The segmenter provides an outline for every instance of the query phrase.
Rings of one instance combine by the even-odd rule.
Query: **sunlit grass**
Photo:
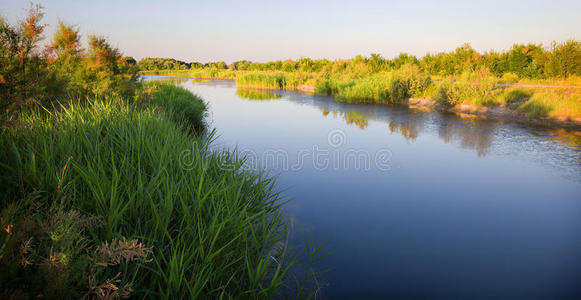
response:
[[[0,155],[3,192],[3,209],[8,203],[21,201],[23,195],[36,192],[39,198],[35,200],[48,210],[73,209],[98,217],[103,225],[90,232],[90,245],[120,237],[138,239],[153,250],[151,261],[124,275],[123,282],[131,283],[134,288],[133,296],[171,299],[188,298],[268,298],[275,294],[283,282],[287,269],[292,263],[280,241],[285,237],[286,227],[280,207],[280,197],[273,189],[273,180],[241,169],[243,161],[233,153],[209,151],[209,138],[197,137],[189,128],[200,128],[205,106],[199,98],[178,87],[162,84],[135,103],[119,98],[101,98],[70,104],[53,113],[32,113],[22,117],[22,129],[4,129],[0,141],[4,150]],[[2,277],[16,275],[4,269]]]
[[[312,81],[312,76],[308,74],[297,72],[292,73],[280,72],[247,72],[238,74],[235,79],[238,87],[249,88],[283,90],[296,90],[300,85],[310,84]]]
[[[527,101],[518,106],[518,110],[526,114],[530,117],[547,117],[571,119],[581,117],[581,93],[577,93],[566,91],[545,90],[543,91],[535,92]]]

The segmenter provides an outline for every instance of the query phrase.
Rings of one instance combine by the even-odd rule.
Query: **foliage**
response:
[[[42,104],[52,93],[49,88],[53,79],[46,68],[46,63],[39,48],[39,42],[44,38],[43,33],[46,26],[41,24],[41,20],[44,14],[41,6],[31,4],[27,17],[16,25],[11,25],[4,19],[0,17],[0,108],[3,115],[16,111],[26,106]]]
[[[304,84],[308,83],[311,79],[309,75],[301,72],[290,73],[278,72],[273,73],[257,72],[248,72],[244,73],[240,73],[236,78],[237,86],[247,88],[277,89],[295,89]]]
[[[83,50],[80,43],[80,36],[77,28],[60,23],[51,43],[41,52],[39,44],[43,38],[44,26],[41,21],[44,14],[41,6],[31,5],[28,16],[16,26],[7,23],[4,19],[0,19],[0,107],[3,119],[11,117],[20,110],[52,105],[52,101],[67,94],[71,94],[82,97],[92,95],[107,93],[123,96],[131,96],[134,92],[137,80],[136,69],[133,58],[123,58],[119,50],[113,47],[102,37],[90,36],[88,51]]]
[[[567,41],[567,42],[559,44],[553,43],[546,66],[548,74],[552,77],[557,77],[564,78],[575,75],[577,76],[581,76],[581,42],[572,40]]]
[[[462,75],[454,78],[448,78],[438,83],[438,88],[433,97],[441,106],[450,107],[466,102],[481,106],[496,105],[495,98],[502,90],[496,86],[496,80],[487,69],[484,67],[476,72],[465,71]]]
[[[40,293],[57,297],[103,295],[166,298],[270,298],[283,285],[287,270],[292,264],[291,258],[280,241],[284,237],[286,229],[277,193],[273,192],[273,181],[261,175],[245,171],[241,168],[243,161],[232,152],[212,152],[208,147],[209,138],[196,137],[184,129],[184,124],[198,123],[205,107],[200,99],[178,87],[167,85],[145,85],[135,102],[115,96],[98,97],[92,100],[73,102],[51,113],[29,112],[21,116],[23,128],[4,128],[0,138],[4,151],[0,155],[2,198],[2,215],[14,216],[1,221],[15,232],[31,219],[40,224],[35,227],[34,249],[39,253],[33,257],[56,257],[60,262],[58,272],[63,278],[23,267],[18,262],[20,250],[32,234],[12,241],[1,249],[0,263],[14,271],[1,272],[12,280],[2,281],[3,288],[32,297]],[[98,220],[99,226],[83,226],[89,221],[57,223],[52,212],[65,214],[76,210]],[[29,212],[29,207],[34,210],[47,216],[40,218]],[[62,220],[86,220],[76,214]],[[27,208],[20,213],[10,214],[14,207]],[[58,286],[51,295],[47,293],[47,287]],[[45,229],[49,230],[42,239],[38,238]],[[55,240],[64,243],[62,247],[55,244]],[[29,282],[37,288],[28,290]]]
[[[343,79],[357,79],[380,73],[388,73],[398,70],[407,65],[418,65],[421,71],[432,76],[459,76],[466,72],[476,72],[485,66],[495,77],[502,77],[507,74],[505,79],[515,82],[521,79],[543,79],[556,77],[563,78],[581,74],[581,41],[570,40],[562,43],[554,43],[548,50],[540,44],[514,44],[509,51],[501,52],[492,51],[481,53],[476,50],[469,44],[464,44],[453,51],[433,54],[428,53],[422,58],[403,53],[391,59],[382,57],[379,53],[373,53],[368,57],[360,55],[348,60],[341,59],[333,61],[322,59],[301,58],[297,60],[274,61],[262,63],[252,62],[247,60],[237,61],[229,65],[223,62],[211,62],[203,64],[195,62],[190,63],[180,62],[171,59],[157,58],[146,58],[138,63],[141,71],[154,70],[184,70],[189,68],[199,70],[213,69],[218,70],[228,69],[234,72],[274,72],[311,74],[323,81],[331,77]]]
[[[188,63],[181,61],[169,58],[154,58],[148,57],[140,60],[137,64],[139,70],[145,71],[174,70],[187,70],[195,66],[195,63]]]
[[[544,117],[567,119],[578,118],[581,116],[581,96],[578,92],[562,90],[561,91],[547,90],[533,93],[528,99],[518,106],[518,110],[533,118]]]

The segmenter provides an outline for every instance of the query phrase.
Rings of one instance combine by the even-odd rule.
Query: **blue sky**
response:
[[[52,36],[58,20],[78,25],[83,35],[94,34],[104,35],[127,55],[137,57],[171,57],[187,61],[233,61],[243,59],[258,61],[305,57],[320,58],[349,58],[359,54],[379,53],[385,57],[392,57],[403,51],[420,56],[428,52],[432,53],[452,50],[466,41],[479,51],[508,49],[515,42],[533,42],[548,45],[554,40],[581,39],[581,1],[511,1],[383,1],[368,0],[350,1],[208,1],[173,1],[99,0],[95,1],[75,0],[48,0],[38,2],[46,8],[47,37]],[[0,13],[10,21],[25,15],[28,0],[0,0]]]

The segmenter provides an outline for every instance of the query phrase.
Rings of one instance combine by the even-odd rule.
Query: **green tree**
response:
[[[557,77],[562,77],[562,78],[574,75],[581,76],[581,42],[572,40],[570,40],[563,43],[558,44],[554,41],[550,53],[548,56],[546,64],[546,71],[550,76]]]

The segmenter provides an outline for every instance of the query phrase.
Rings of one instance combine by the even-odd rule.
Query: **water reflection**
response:
[[[556,142],[563,143],[567,144],[571,146],[580,147],[581,149],[581,132],[579,131],[574,131],[563,129],[556,129],[552,130],[549,130],[548,132],[550,136],[554,137],[554,141]]]
[[[312,96],[290,91],[273,91],[237,88],[235,93],[241,99],[262,101],[285,98],[294,103],[312,106],[320,110],[325,118],[330,116],[343,119],[347,125],[355,126],[362,130],[367,130],[372,121],[386,124],[389,133],[401,135],[407,142],[412,142],[418,139],[426,127],[436,131],[438,137],[446,143],[457,143],[461,148],[474,150],[478,157],[485,157],[494,143],[496,135],[506,127],[504,123],[477,116],[466,114],[442,113],[423,108],[391,107],[372,105],[353,105],[335,102],[331,97]],[[539,129],[537,135],[550,138],[555,142],[562,143],[577,148],[581,148],[581,131],[558,129]],[[205,80],[201,81],[193,79],[192,84],[216,87],[236,88],[235,83],[231,80]],[[188,77],[162,76],[149,76],[148,80],[155,79],[168,80],[177,83],[182,83],[188,81]],[[504,136],[502,136],[501,143],[505,142]],[[528,133],[535,135],[534,131]]]
[[[249,89],[243,88],[238,88],[236,91],[236,95],[241,98],[243,99],[259,101],[271,100],[276,99],[280,99],[282,96],[275,93],[264,90]]]
[[[581,204],[578,197],[581,192],[581,148],[572,146],[580,135],[570,131],[551,130],[451,113],[430,112],[394,106],[354,105],[335,102],[329,97],[320,97],[285,91],[272,91],[285,101],[266,102],[241,101],[232,80],[182,84],[209,102],[211,116],[210,121],[220,134],[219,147],[237,148],[261,153],[282,148],[291,161],[298,161],[301,149],[309,149],[314,145],[329,145],[329,132],[339,129],[345,133],[345,144],[336,148],[328,147],[331,153],[346,154],[352,149],[362,149],[371,153],[387,147],[393,154],[389,171],[374,169],[359,173],[354,167],[318,169],[307,165],[294,171],[277,173],[277,189],[291,199],[286,210],[294,219],[296,228],[316,228],[313,238],[319,244],[325,243],[333,254],[321,261],[316,270],[331,270],[321,280],[328,283],[322,290],[331,299],[365,295],[366,299],[376,298],[461,299],[473,297],[476,290],[482,298],[548,298],[579,299],[581,292],[578,281],[581,276]],[[290,238],[290,244],[302,244],[301,234]],[[417,295],[414,290],[426,291]]]
[[[393,107],[385,109],[394,110],[389,113],[385,113],[375,106],[364,107],[351,106],[347,109],[338,105],[327,105],[323,102],[320,107],[323,117],[331,116],[343,118],[346,124],[356,126],[363,130],[367,129],[371,120],[387,123],[390,134],[399,134],[409,142],[416,140],[420,135],[425,125],[435,126],[439,137],[446,143],[458,143],[462,148],[474,150],[478,157],[485,157],[494,141],[495,131],[505,123],[487,119],[486,117],[459,113],[440,113],[427,109],[409,109],[406,114],[398,113],[402,108]],[[575,147],[581,148],[581,131],[562,129],[552,129],[531,133],[534,135],[552,137],[553,141]]]
[[[478,157],[485,157],[492,143],[494,131],[497,125],[495,122],[491,122],[482,117],[463,114],[442,114],[435,124],[437,128],[439,136],[445,143],[459,142],[460,146],[465,149],[472,149],[476,151]],[[391,116],[371,114],[360,111],[344,111],[340,112],[323,110],[322,114],[325,118],[330,115],[343,118],[348,125],[355,125],[364,131],[369,125],[370,120],[382,122],[386,122],[388,129],[391,134],[399,134],[409,142],[416,140],[422,131],[425,124],[433,121],[424,113],[431,112],[427,110],[410,111],[404,118],[397,114]]]
[[[465,149],[474,149],[477,153],[478,157],[485,157],[492,143],[492,136],[496,126],[496,123],[492,122],[486,122],[486,120],[478,117],[473,117],[466,115],[458,115],[459,118],[452,118],[444,119],[439,124],[440,126],[438,131],[440,137],[446,144],[456,140],[460,141],[460,146]]]

